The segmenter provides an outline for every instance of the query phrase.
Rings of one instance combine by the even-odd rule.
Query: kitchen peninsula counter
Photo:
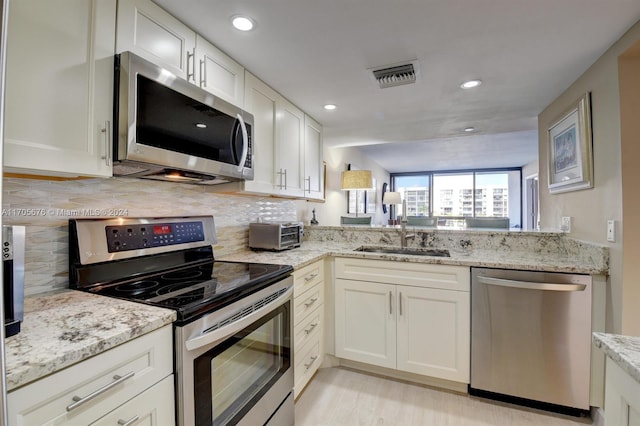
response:
[[[305,227],[305,239],[300,247],[279,252],[244,250],[219,258],[219,260],[288,264],[298,269],[324,257],[334,256],[438,264],[556,272],[577,273],[596,275],[608,275],[609,265],[609,256],[607,247],[574,240],[561,233],[468,231],[464,230],[422,230],[418,228],[408,228],[408,233],[416,235],[409,243],[409,248],[450,250],[450,257],[442,257],[353,251],[361,246],[390,246],[399,247],[399,228],[394,228],[343,227]]]
[[[20,333],[5,339],[7,392],[31,382],[140,336],[172,323],[176,318],[175,311],[74,290],[65,290],[50,294],[43,294],[25,298],[25,313]]]

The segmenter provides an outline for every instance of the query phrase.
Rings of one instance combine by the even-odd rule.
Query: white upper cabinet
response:
[[[324,199],[323,141],[322,140],[322,127],[310,117],[305,115],[304,127],[305,131],[304,138],[304,197],[310,199]]]
[[[197,81],[200,87],[217,96],[241,108],[244,106],[244,68],[231,58],[204,39],[196,34],[196,48],[195,53],[197,68],[196,72],[197,76]]]
[[[119,0],[116,52],[130,51],[166,69],[228,102],[240,107],[244,105],[244,68],[180,21],[149,0]]]
[[[303,143],[304,133],[304,113],[284,98],[280,97],[277,102],[276,123],[276,181],[277,193],[284,196],[299,197],[304,197],[304,191],[303,187],[304,179],[303,175],[304,159],[304,147]]]
[[[22,0],[10,2],[7,30],[4,167],[7,172],[63,176],[112,176],[110,161],[112,126],[114,32],[116,16],[116,0],[73,0],[57,1]]]
[[[244,88],[244,108],[254,116],[253,137],[254,157],[254,180],[218,186],[227,191],[230,186],[241,192],[311,199],[323,199],[324,187],[322,127],[270,87],[247,71],[245,71]]]
[[[253,137],[252,135],[253,149],[254,181],[242,181],[243,190],[250,193],[267,194],[274,192],[276,171],[274,154],[275,150],[276,103],[279,96],[275,91],[247,71],[245,77],[245,109],[254,116]]]
[[[116,43],[116,51],[120,53],[126,51],[130,51],[152,62],[197,85],[195,73],[195,58],[196,36],[195,32],[171,15],[149,0],[118,0],[118,7]]]

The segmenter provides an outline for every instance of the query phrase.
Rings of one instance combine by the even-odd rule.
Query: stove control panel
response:
[[[109,253],[183,244],[192,242],[205,241],[203,222],[182,222],[180,223],[159,223],[105,226],[108,251]]]

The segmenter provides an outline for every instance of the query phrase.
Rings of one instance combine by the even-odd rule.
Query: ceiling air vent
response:
[[[408,84],[412,84],[416,82],[417,71],[415,62],[405,63],[373,69],[372,70],[373,78],[381,89],[391,87]]]

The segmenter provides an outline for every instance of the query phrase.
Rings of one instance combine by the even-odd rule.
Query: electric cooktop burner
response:
[[[242,296],[261,289],[292,269],[289,265],[225,262],[221,261],[212,261],[201,265],[156,274],[148,277],[100,286],[91,290],[98,294],[151,304],[157,306],[174,309],[178,311],[179,320],[187,319],[205,309],[209,311],[217,309]]]
[[[187,323],[284,279],[291,275],[293,268],[288,265],[217,261],[213,257],[213,247],[216,242],[214,221],[212,216],[191,216],[185,217],[135,218],[82,218],[69,220],[69,282],[71,288],[175,310],[177,314],[177,323]]]

